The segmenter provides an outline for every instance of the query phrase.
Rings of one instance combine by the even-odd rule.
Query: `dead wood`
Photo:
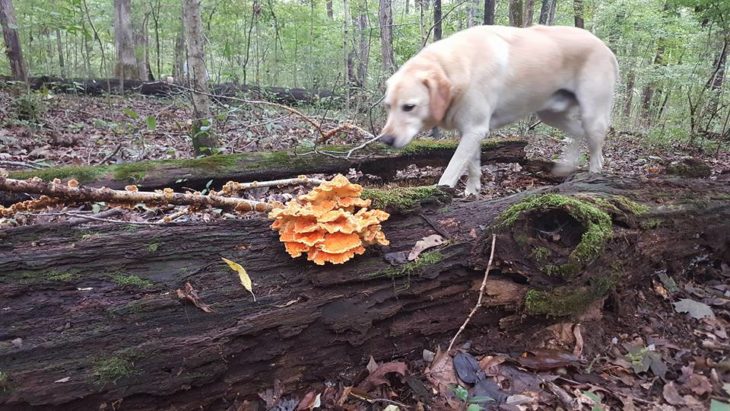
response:
[[[263,217],[196,225],[146,226],[55,224],[0,230],[0,363],[0,408],[5,410],[46,409],[98,409],[102,404],[115,409],[225,409],[236,398],[251,398],[280,379],[286,392],[325,381],[347,381],[374,356],[377,360],[420,356],[422,349],[446,344],[473,307],[488,259],[492,231],[498,233],[495,265],[489,275],[483,308],[473,317],[463,335],[493,352],[510,352],[535,345],[534,332],[553,317],[575,315],[591,303],[608,299],[611,307],[620,307],[622,295],[646,284],[657,269],[679,278],[691,267],[714,270],[730,258],[730,188],[726,183],[700,180],[583,177],[555,186],[488,201],[456,201],[446,208],[394,215],[382,226],[392,245],[387,249],[374,249],[346,264],[321,267],[288,256]],[[525,207],[543,194],[557,194],[580,200],[582,206],[593,204],[610,216],[609,233],[597,254],[570,270],[552,273],[541,256],[550,254],[553,264],[563,268],[592,223],[575,213],[575,203]],[[415,263],[393,266],[386,261],[396,253],[408,253],[416,241],[439,230],[451,241],[439,250],[424,253]],[[219,258],[227,257],[243,265],[253,280],[257,302],[242,288],[236,275]],[[541,295],[572,304],[571,314],[562,303],[549,305]],[[213,310],[209,314],[191,303],[191,293],[199,306]],[[621,309],[604,315],[621,317]]]
[[[323,173],[347,173],[351,167],[387,180],[394,177],[397,171],[413,164],[420,166],[445,166],[453,154],[457,143],[449,141],[434,141],[416,141],[402,150],[393,149],[379,143],[372,144],[357,151],[349,158],[345,158],[351,146],[324,146],[319,150],[325,154],[313,151],[284,152],[256,152],[226,155],[219,155],[187,160],[164,160],[112,165],[55,168],[14,172],[10,174],[10,178],[25,179],[36,176],[48,181],[57,178],[65,179],[73,178],[86,185],[121,189],[130,184],[135,184],[146,190],[169,187],[177,189],[193,186],[204,187],[211,179],[217,187],[229,181],[247,182],[291,178],[304,174]],[[547,168],[543,164],[526,160],[524,150],[527,141],[512,139],[489,139],[482,144],[482,159],[483,163],[496,162],[522,162],[528,169]]]

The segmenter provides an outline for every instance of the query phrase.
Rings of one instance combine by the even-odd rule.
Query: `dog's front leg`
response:
[[[455,187],[459,179],[469,167],[469,182],[472,184],[467,183],[467,195],[472,193],[470,191],[477,189],[480,181],[481,172],[480,167],[474,167],[475,155],[478,162],[481,148],[480,144],[483,137],[487,133],[477,132],[470,132],[463,135],[458,145],[456,150],[438,184],[451,187]]]
[[[481,155],[481,151],[479,148],[474,154],[468,165],[467,170],[467,178],[465,190],[465,196],[474,195],[478,195],[481,191],[481,163],[480,159]]]

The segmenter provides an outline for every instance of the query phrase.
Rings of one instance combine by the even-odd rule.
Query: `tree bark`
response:
[[[10,173],[10,177],[23,179],[38,176],[47,181],[57,178],[75,178],[85,184],[98,187],[103,186],[115,189],[123,189],[126,185],[134,183],[146,189],[170,187],[178,188],[199,185],[203,186],[211,180],[220,185],[230,180],[245,182],[292,178],[302,174],[323,173],[347,173],[350,168],[356,168],[366,173],[378,176],[386,180],[392,179],[398,170],[405,169],[411,164],[422,166],[446,166],[456,147],[456,143],[440,142],[436,145],[414,142],[409,148],[402,151],[389,148],[383,145],[372,145],[354,153],[352,159],[336,158],[325,155],[281,151],[264,153],[258,152],[214,156],[209,158],[175,161],[153,161],[138,163],[84,168],[74,167]],[[550,163],[525,160],[524,148],[527,142],[522,140],[489,139],[482,146],[481,159],[486,164],[492,162],[516,162],[533,171],[550,170]],[[347,147],[337,147],[337,151],[346,151]]]
[[[556,6],[556,0],[542,0],[540,15],[539,20],[539,24],[546,25],[552,25],[553,21],[551,18],[551,15],[554,16],[554,10]]]
[[[393,23],[392,12],[392,7],[391,0],[380,0],[379,3],[379,14],[378,14],[381,33],[381,52],[383,68],[383,72],[388,76],[395,71],[395,63],[393,47],[393,40],[392,27]]]
[[[209,97],[200,93],[209,93],[205,61],[204,40],[200,10],[201,0],[183,0],[183,19],[185,27],[185,32],[188,67],[190,71],[192,88],[196,91],[191,93],[194,112],[194,117],[191,132],[192,143],[196,154],[211,154],[215,152],[219,144],[212,130],[212,118]]]
[[[135,47],[134,34],[132,30],[131,0],[114,0],[115,11],[114,18],[114,28],[116,55],[116,63],[114,72],[115,76],[123,80],[142,80],[139,69],[135,52]]]
[[[60,29],[56,29],[55,34],[56,44],[58,57],[59,67],[61,77],[67,77],[66,68],[64,54],[64,50],[61,37],[61,33]]]
[[[19,36],[17,29],[17,23],[15,14],[15,10],[13,5],[12,0],[0,0],[0,27],[2,27],[3,35],[5,46],[5,53],[8,59],[13,77],[17,80],[26,80],[28,76],[27,67],[24,59]]]
[[[484,0],[484,19],[483,23],[486,25],[494,25],[495,21],[495,16],[496,0]]]
[[[176,226],[131,228],[123,225],[82,226],[76,222],[4,229],[0,258],[0,296],[3,302],[0,355],[6,389],[0,390],[0,408],[14,410],[35,408],[84,409],[119,407],[138,410],[167,409],[226,409],[237,399],[257,400],[256,396],[279,380],[285,393],[307,388],[324,380],[351,383],[372,355],[379,362],[397,358],[420,358],[423,349],[446,345],[475,303],[490,249],[491,227],[504,210],[533,194],[558,193],[574,198],[625,196],[653,208],[640,216],[619,208],[611,212],[611,236],[598,259],[570,279],[541,272],[534,250],[538,246],[565,252],[586,229],[559,206],[533,211],[516,223],[521,239],[508,230],[498,232],[495,259],[482,309],[473,317],[461,342],[470,339],[494,352],[519,352],[539,347],[537,333],[553,320],[534,313],[538,300],[559,308],[561,299],[537,300],[538,296],[568,287],[595,289],[592,284],[614,284],[580,302],[580,310],[593,304],[602,310],[605,297],[621,322],[623,307],[636,305],[636,289],[650,291],[652,276],[659,270],[676,277],[701,265],[703,275],[720,275],[720,265],[730,257],[727,240],[730,223],[729,187],[719,181],[662,179],[611,179],[595,176],[496,200],[461,202],[435,210],[422,207],[419,213],[395,213],[382,225],[391,247],[371,250],[342,266],[318,266],[288,256],[265,218]],[[448,237],[449,243],[416,264],[392,266],[385,257],[409,252],[417,240],[435,233]],[[244,266],[252,280],[257,302],[241,286],[237,276],[218,257],[230,258]],[[174,296],[189,283],[213,312],[207,313]],[[601,320],[585,320],[586,327],[602,328]],[[540,233],[555,228],[560,238]]]
[[[434,37],[434,41],[442,40],[442,12],[441,8],[442,4],[441,0],[434,0],[433,5],[433,19],[434,31],[433,29]]]
[[[508,8],[509,25],[515,27],[524,27],[524,15],[523,17],[524,9],[524,5],[523,0],[509,0],[509,10]]]
[[[329,19],[334,19],[333,4],[332,0],[326,0],[326,12]]]
[[[584,21],[584,11],[583,0],[574,0],[574,23],[575,27],[581,28],[585,28]]]
[[[532,25],[533,24],[534,6],[534,0],[525,0],[524,24],[524,27],[528,27]]]

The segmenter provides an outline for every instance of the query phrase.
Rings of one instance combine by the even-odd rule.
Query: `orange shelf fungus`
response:
[[[390,217],[385,211],[368,209],[372,202],[361,198],[362,186],[350,183],[344,175],[338,175],[330,181],[324,182],[307,193],[270,212],[268,217],[274,220],[271,227],[279,232],[280,241],[284,243],[286,251],[294,258],[306,254],[308,260],[320,265],[327,263],[341,264],[365,252],[365,247],[373,244],[388,245],[389,242],[382,231],[381,223]]]

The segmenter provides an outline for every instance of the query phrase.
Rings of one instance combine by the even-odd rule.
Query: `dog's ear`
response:
[[[439,70],[440,71],[431,71],[424,79],[424,83],[429,90],[430,106],[430,112],[433,118],[437,122],[441,122],[444,118],[447,110],[451,102],[452,97],[451,92],[452,87],[451,83],[443,71]]]

